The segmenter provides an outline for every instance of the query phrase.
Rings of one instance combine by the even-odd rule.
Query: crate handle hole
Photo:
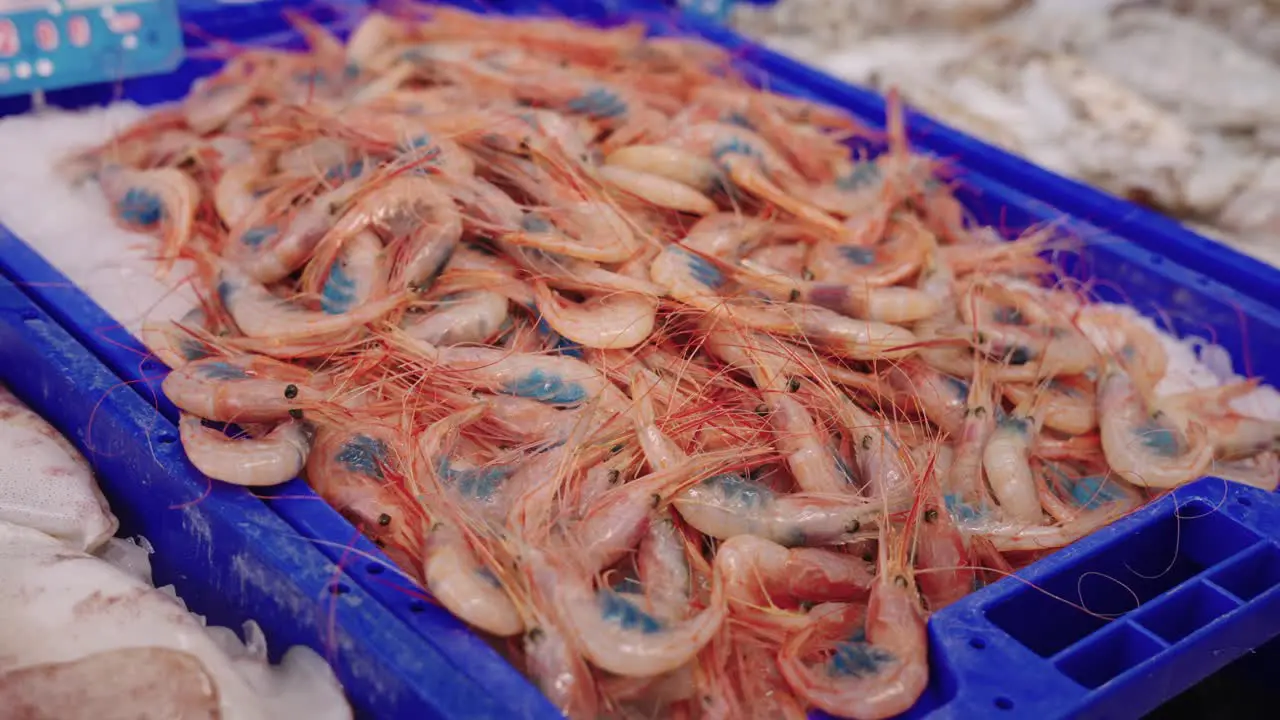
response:
[[[1246,507],[1251,507],[1253,503],[1250,498],[1244,497],[1238,497],[1236,501],[1239,504]]]
[[[167,432],[162,432],[156,438],[159,443],[168,445],[176,442],[177,438],[173,433]]]
[[[1014,709],[1014,704],[1012,700],[1006,697],[998,697],[994,699],[994,704],[996,708],[1006,711]]]
[[[980,650],[985,648],[987,644],[984,638],[978,637],[974,637],[969,640],[969,644],[972,648]]]
[[[373,575],[379,575],[383,573],[385,569],[383,565],[377,564],[371,564],[367,569],[367,573]]]
[[[425,603],[415,600],[409,604],[409,610],[414,613],[420,613],[425,612],[426,608]]]
[[[330,593],[334,595],[343,595],[347,594],[351,591],[350,587],[343,583],[334,583],[329,586]]]

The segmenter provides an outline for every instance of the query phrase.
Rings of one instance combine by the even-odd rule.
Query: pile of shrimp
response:
[[[721,51],[684,39],[648,39],[636,24],[599,31],[560,20],[491,18],[435,7],[368,16],[345,43],[299,18],[309,51],[243,50],[177,106],[162,110],[68,165],[97,179],[121,224],[159,236],[158,273],[187,262],[203,304],[180,321],[148,323],[143,342],[172,369],[162,388],[181,412],[181,440],[192,463],[214,480],[263,487],[301,476],[459,618],[492,637],[568,717],[802,717],[810,707],[863,720],[897,715],[915,704],[928,682],[928,614],[1208,472],[1274,488],[1280,426],[1236,414],[1230,403],[1255,382],[1161,398],[1154,392],[1168,361],[1154,332],[1057,281],[1046,256],[1061,239],[1045,229],[1008,242],[967,218],[934,160],[910,154],[896,102],[882,137],[834,109],[750,88]],[[876,160],[853,155],[848,140],[888,143]]]

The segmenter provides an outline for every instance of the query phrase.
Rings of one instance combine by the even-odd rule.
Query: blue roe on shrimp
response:
[[[639,608],[621,594],[611,590],[603,590],[596,594],[603,618],[616,624],[624,630],[638,631],[644,634],[655,634],[661,632],[664,628],[663,623]]]
[[[757,160],[762,160],[763,156],[754,146],[738,137],[732,137],[714,146],[712,153],[712,158],[717,164],[721,164],[724,158],[733,155],[743,156]]]
[[[673,248],[674,251],[682,254],[695,280],[704,286],[713,289],[717,289],[723,285],[724,281],[723,273],[713,264],[705,258],[682,248]]]
[[[568,101],[566,106],[568,110],[575,113],[584,114],[597,119],[611,119],[626,115],[628,111],[627,103],[613,91],[602,87],[596,87],[588,90],[583,94]]]
[[[355,303],[356,279],[345,272],[340,261],[334,261],[321,293],[321,306],[323,311],[328,314],[342,314],[348,312]]]
[[[953,518],[958,522],[965,523],[972,523],[982,519],[985,514],[982,508],[979,508],[965,502],[960,496],[953,494],[946,494],[944,497],[944,503],[949,514]]]
[[[704,487],[717,491],[727,500],[734,504],[744,508],[759,508],[771,503],[774,497],[773,492],[769,489],[759,484],[750,481],[737,474],[723,473],[706,479],[701,483]]]
[[[1105,485],[1107,481],[1105,477],[1098,475],[1071,480],[1067,485],[1069,494],[1074,502],[1083,509],[1089,510],[1096,509],[1119,499],[1118,495],[1110,488]]]
[[[827,666],[829,675],[837,677],[847,677],[864,678],[878,675],[887,664],[896,660],[896,656],[889,652],[865,642],[865,631],[858,630],[850,640],[837,646]]]
[[[360,176],[364,171],[365,165],[363,160],[356,160],[349,163],[341,163],[332,167],[326,172],[325,177],[327,181],[333,182],[350,180]]]
[[[226,362],[219,361],[205,364],[200,369],[201,374],[205,377],[214,380],[237,380],[246,379],[249,377],[248,373],[241,368]]]
[[[179,351],[185,360],[190,361],[200,360],[211,355],[202,342],[190,337],[185,337],[180,340],[178,345]]]
[[[846,191],[856,190],[870,186],[879,181],[881,177],[880,168],[876,163],[869,161],[855,163],[847,174],[836,179],[835,184],[838,189]]]
[[[355,435],[344,443],[336,455],[336,459],[344,468],[350,472],[379,480],[384,479],[382,467],[387,462],[388,448],[384,442],[366,435]]]
[[[942,375],[941,377],[944,384],[948,385],[954,396],[963,399],[968,397],[969,387],[967,383],[959,379],[949,375]]]
[[[546,219],[534,213],[526,213],[521,220],[521,228],[526,231],[538,233],[549,232],[552,228],[551,223]]]
[[[116,204],[117,213],[121,219],[130,224],[141,227],[149,227],[158,224],[165,216],[165,209],[163,203],[158,195],[150,191],[138,188],[130,188]]]
[[[509,381],[504,385],[504,391],[509,394],[532,399],[551,404],[570,405],[582,402],[588,396],[585,390],[579,383],[567,382],[558,376],[546,373],[539,369],[534,369],[522,378]]]
[[[1143,444],[1156,454],[1165,457],[1177,457],[1182,451],[1182,443],[1178,433],[1172,429],[1164,426],[1151,418],[1136,430]]]
[[[245,231],[241,238],[241,242],[245,245],[255,248],[260,246],[267,241],[275,238],[279,233],[278,228],[274,225],[267,226],[259,226],[251,228]]]
[[[447,459],[441,459],[441,475],[462,495],[468,498],[483,501],[491,500],[495,496],[505,480],[509,477],[514,469],[505,466],[482,468],[455,469],[449,466]]]
[[[874,249],[865,247],[853,246],[840,246],[837,251],[841,257],[853,264],[861,266],[868,266],[874,264],[876,260],[876,253]]]

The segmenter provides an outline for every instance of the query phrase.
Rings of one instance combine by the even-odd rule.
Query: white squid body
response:
[[[250,632],[250,649],[246,649],[224,628],[206,629],[179,601],[134,575],[38,531],[0,521],[0,644],[0,709],[32,705],[47,710],[53,698],[75,697],[75,703],[59,705],[59,717],[75,719],[177,717],[241,720],[300,717],[312,720],[347,720],[352,714],[335,679],[322,659],[307,648],[290,649],[278,668],[265,663],[263,643]],[[44,700],[30,697],[38,685]]]
[[[92,551],[115,533],[119,524],[97,486],[87,462],[51,425],[27,408],[4,387],[0,385],[0,521],[35,529],[60,540],[78,550]]]

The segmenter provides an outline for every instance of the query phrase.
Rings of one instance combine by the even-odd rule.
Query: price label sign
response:
[[[172,71],[183,61],[184,51],[176,0],[0,0],[0,96],[9,96],[97,83],[110,83],[134,77]]]

